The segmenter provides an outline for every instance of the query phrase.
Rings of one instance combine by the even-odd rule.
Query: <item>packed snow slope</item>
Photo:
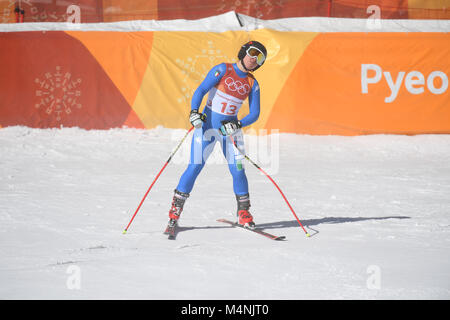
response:
[[[271,175],[283,191],[312,237],[307,238],[274,185],[251,164],[246,163],[252,205],[251,210],[258,225],[268,232],[288,237],[286,241],[273,241],[253,233],[216,222],[219,218],[233,219],[236,207],[231,178],[218,146],[198,179],[180,220],[181,230],[174,242],[163,235],[174,187],[187,164],[191,135],[157,181],[126,234],[121,234],[146,191],[185,131],[160,128],[151,130],[115,129],[104,131],[87,131],[76,128],[48,129],[32,129],[24,127],[0,128],[0,299],[450,299],[450,135],[423,135],[417,136],[375,135],[351,137],[275,134],[246,137],[248,155]]]

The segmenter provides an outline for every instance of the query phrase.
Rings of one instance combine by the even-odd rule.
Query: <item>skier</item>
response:
[[[267,52],[263,44],[256,41],[249,41],[242,46],[238,54],[239,61],[235,63],[222,63],[212,68],[194,93],[191,102],[190,122],[195,128],[191,145],[191,153],[189,165],[181,177],[178,185],[174,191],[173,201],[169,213],[169,221],[168,228],[176,225],[183,209],[184,204],[194,186],[195,181],[217,141],[221,143],[223,153],[227,160],[230,172],[233,179],[233,188],[237,202],[237,223],[255,229],[253,218],[249,211],[250,202],[247,177],[242,163],[244,150],[243,137],[241,128],[251,125],[258,119],[260,112],[260,89],[257,81],[251,73],[261,67],[266,60]],[[250,113],[241,120],[236,119],[238,112],[243,102],[248,96]],[[199,108],[205,93],[209,93],[207,103],[201,113]]]

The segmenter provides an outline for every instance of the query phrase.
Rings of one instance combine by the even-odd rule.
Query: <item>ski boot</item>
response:
[[[188,193],[184,193],[179,191],[175,189],[174,191],[174,195],[170,210],[169,211],[169,218],[168,227],[173,227],[177,225],[179,219],[183,209],[184,204],[189,195]]]
[[[247,195],[241,195],[243,196],[236,195],[238,209],[237,207],[237,223],[251,229],[255,229],[256,228],[256,224],[254,223],[253,218],[249,211],[250,205],[249,194],[245,194]]]

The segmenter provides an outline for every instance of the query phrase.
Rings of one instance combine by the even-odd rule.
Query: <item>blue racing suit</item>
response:
[[[260,91],[258,83],[252,75],[239,70],[236,64],[228,64],[222,63],[212,68],[194,93],[191,102],[191,110],[198,109],[204,96],[209,93],[207,103],[202,112],[206,115],[206,119],[202,127],[194,130],[191,146],[191,152],[189,165],[181,177],[177,188],[179,192],[190,193],[197,177],[203,168],[217,141],[221,143],[223,154],[227,160],[229,169],[233,179],[233,189],[236,196],[248,194],[248,183],[243,164],[244,157],[241,153],[245,153],[242,131],[238,130],[233,136],[234,141],[239,149],[238,151],[230,138],[222,135],[219,131],[223,120],[237,120],[237,115],[243,101],[248,97],[249,101],[249,114],[240,121],[242,127],[250,125],[258,119],[260,112]]]

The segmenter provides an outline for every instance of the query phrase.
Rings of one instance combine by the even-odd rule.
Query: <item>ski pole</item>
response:
[[[310,234],[306,231],[289,202],[279,186],[278,185],[261,167],[252,160],[244,153],[239,149],[235,141],[232,136],[230,134],[230,138],[233,144],[240,153],[251,163],[259,170],[273,183],[280,193],[287,204],[298,223],[305,233],[307,237],[310,237]]]
[[[155,178],[145,194],[136,210],[126,228],[124,229],[123,234],[125,234],[135,217],[143,203],[148,194],[159,177],[171,160],[172,158],[181,146],[184,141],[188,135],[194,128],[193,125],[187,132],[185,135],[174,150],[170,155],[167,161],[166,161],[164,165]]]

